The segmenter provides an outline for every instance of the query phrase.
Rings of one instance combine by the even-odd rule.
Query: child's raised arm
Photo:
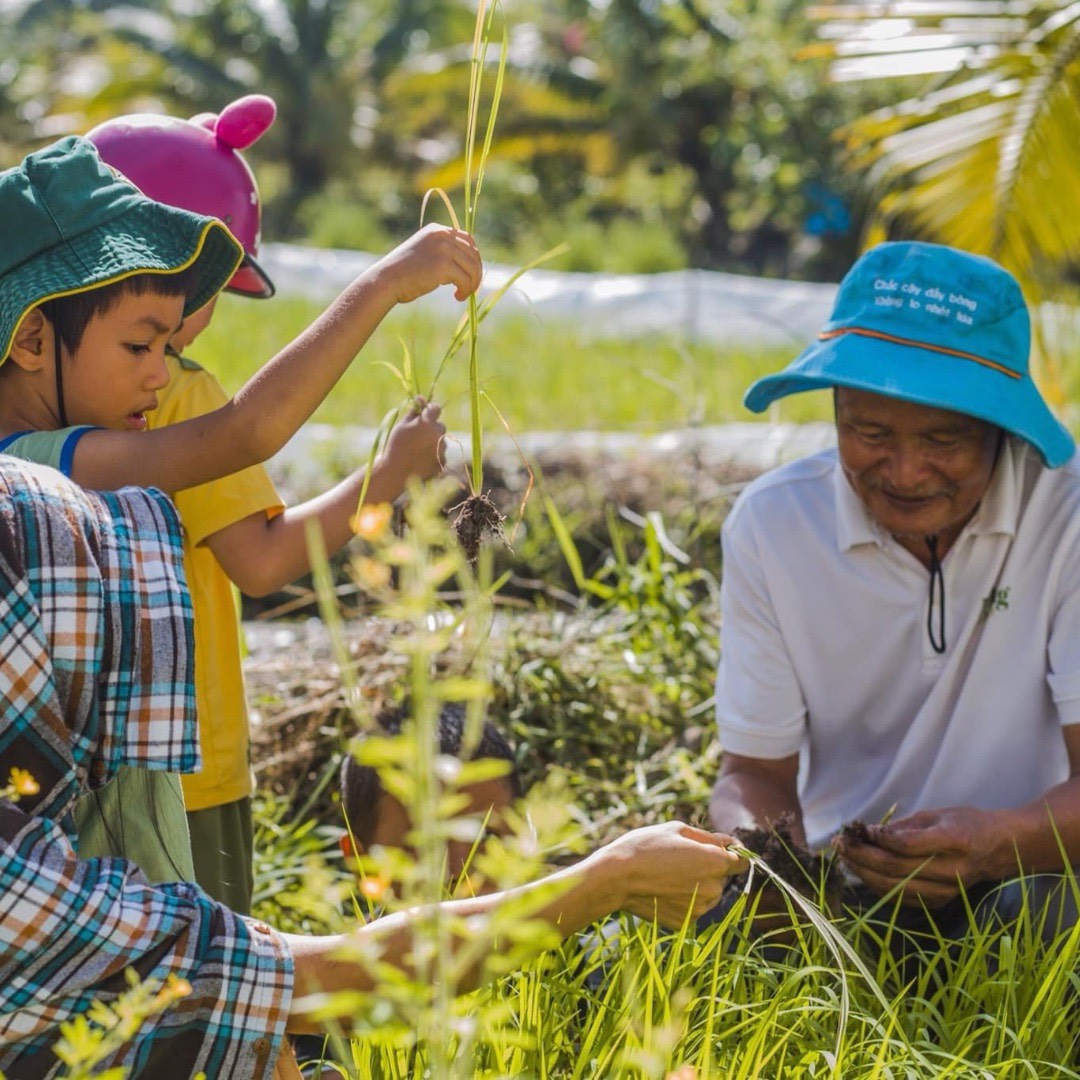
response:
[[[229,403],[203,416],[148,432],[92,430],[77,443],[70,472],[75,481],[88,488],[113,489],[126,485],[151,486],[174,492],[227,475],[263,461],[275,454],[315,411],[388,312],[397,304],[410,302],[444,284],[454,285],[456,298],[462,301],[479,287],[483,266],[474,240],[465,232],[429,224],[359,276],[315,322],[250,378]]]

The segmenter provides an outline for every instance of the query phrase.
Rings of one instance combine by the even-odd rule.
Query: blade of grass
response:
[[[517,518],[510,532],[509,543],[513,544],[518,529],[523,521],[525,508],[535,483],[535,474],[504,416],[486,391],[482,391],[482,395],[493,410],[513,444],[521,462],[527,472],[528,478],[525,490],[519,503]]]
[[[397,406],[385,414],[379,426],[368,457],[365,473],[357,503],[356,514],[357,516],[364,504],[367,492],[370,485],[375,459],[385,443],[401,412],[403,406]]]
[[[442,188],[436,187],[427,190],[424,194],[421,205],[420,220],[423,225],[426,214],[428,204],[432,195],[437,195],[442,201],[447,211],[454,229],[460,231],[460,227],[458,218],[448,194]]]
[[[480,154],[472,200],[472,220],[470,224],[475,225],[475,213],[484,178],[486,163],[489,157],[504,83],[508,49],[508,38],[506,25],[504,21],[495,85],[492,98],[492,103],[488,118],[483,146]],[[484,45],[481,61],[481,67],[486,61],[486,51],[491,36],[494,17],[500,5],[496,2],[491,6],[484,35]]]

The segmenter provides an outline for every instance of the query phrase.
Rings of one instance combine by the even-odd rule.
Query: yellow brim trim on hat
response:
[[[943,346],[919,341],[860,327],[844,327],[834,330],[821,332],[818,336],[819,340],[826,341],[849,334],[867,337],[971,360],[1008,376],[1016,380],[1021,380],[1024,375],[1004,365],[979,355]]]
[[[197,244],[189,258],[182,263],[170,269],[142,267],[132,269],[94,283],[52,293],[36,299],[24,309],[15,322],[10,336],[0,354],[0,367],[6,361],[19,328],[30,311],[48,301],[82,293],[115,284],[128,278],[142,274],[158,274],[165,277],[178,273],[188,268],[202,255],[207,239],[213,230],[221,229],[232,239],[232,235],[223,223],[212,221],[206,224],[199,236]],[[232,267],[217,290],[197,311],[217,295],[233,277],[244,257],[243,249],[233,240],[239,250]]]

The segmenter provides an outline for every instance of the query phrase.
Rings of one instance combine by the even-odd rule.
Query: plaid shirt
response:
[[[292,987],[292,963],[286,945],[274,932],[243,920],[186,882],[149,887],[134,866],[117,859],[79,860],[59,823],[79,794],[110,779],[120,764],[187,772],[198,766],[192,683],[191,608],[183,577],[180,526],[172,506],[161,493],[130,490],[114,496],[84,492],[54,472],[0,456],[0,787],[13,766],[30,771],[42,791],[16,805],[0,801],[0,1070],[11,1080],[54,1075],[61,1066],[51,1050],[61,1022],[84,1011],[95,997],[107,1000],[126,989],[125,969],[145,977],[183,976],[193,993],[147,1023],[113,1061],[140,1076],[152,1069],[160,1080],[206,1074],[210,1078],[270,1076],[282,1038]]]

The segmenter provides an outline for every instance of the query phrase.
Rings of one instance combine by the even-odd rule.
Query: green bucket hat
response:
[[[0,225],[5,241],[0,247],[0,364],[8,357],[18,327],[29,311],[46,300],[87,291],[142,273],[170,274],[196,265],[198,287],[183,309],[186,317],[206,305],[229,281],[243,257],[243,249],[221,221],[154,202],[100,160],[93,143],[72,135],[27,156],[20,166],[0,173]]]

